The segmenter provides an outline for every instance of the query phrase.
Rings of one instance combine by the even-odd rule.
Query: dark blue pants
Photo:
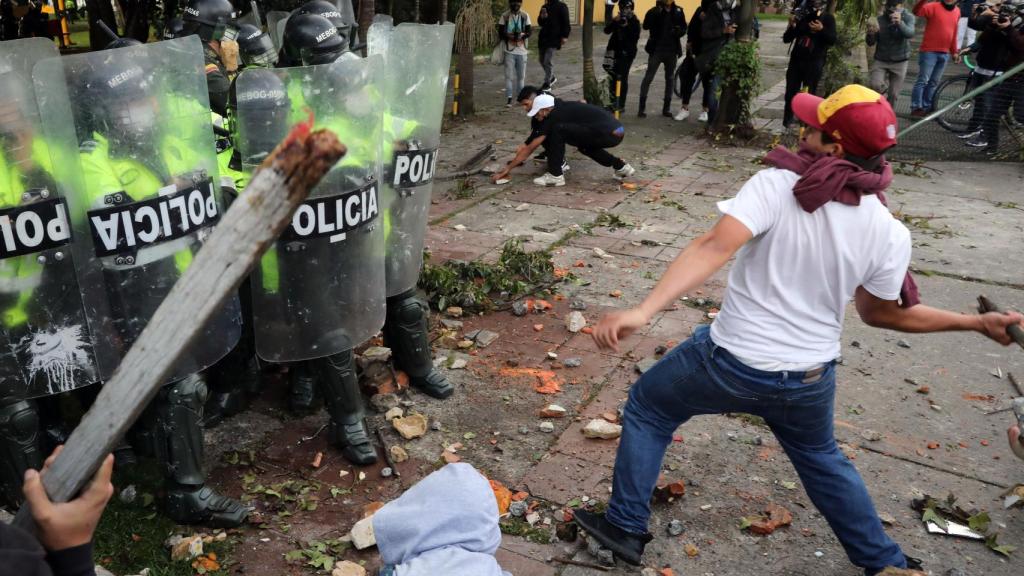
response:
[[[839,449],[833,435],[833,408],[835,388],[835,365],[831,362],[822,373],[814,376],[792,372],[764,372],[746,366],[711,340],[709,327],[703,325],[694,336],[670,352],[636,382],[631,389],[623,420],[623,432],[614,467],[613,491],[606,518],[620,528],[635,533],[646,533],[650,514],[650,500],[658,478],[665,452],[677,427],[695,415],[743,412],[763,417],[795,467],[811,501],[827,520],[852,562],[873,574],[888,566],[905,567],[905,559],[899,546],[887,536],[860,475]]]

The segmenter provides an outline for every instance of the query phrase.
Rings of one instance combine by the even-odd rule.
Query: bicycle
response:
[[[966,94],[977,86],[972,86],[972,79],[976,65],[970,58],[970,54],[965,50],[962,57],[962,61],[969,70],[968,74],[953,76],[942,81],[937,88],[933,100],[932,111],[944,109],[947,105]],[[958,134],[963,134],[968,132],[970,120],[974,113],[975,105],[974,99],[968,99],[951,108],[938,117],[936,121],[940,126],[949,131]]]

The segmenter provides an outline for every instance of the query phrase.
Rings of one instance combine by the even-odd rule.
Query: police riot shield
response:
[[[222,206],[200,40],[194,35],[185,38],[41,61],[35,67],[33,78],[46,134],[51,141],[79,143],[72,159],[52,157],[68,206],[73,238],[72,251],[101,378],[109,378],[179,278],[183,275],[221,215]],[[168,381],[176,380],[212,365],[233,347],[240,336],[240,319],[237,298],[232,297],[210,321],[178,361]],[[183,97],[195,104],[182,104]]]
[[[270,35],[276,49],[281,50],[283,43],[282,43],[284,24],[290,15],[288,11],[271,11],[266,14],[267,22],[267,32]]]
[[[384,246],[379,197],[381,112],[383,104],[374,81],[383,63],[381,58],[344,57],[331,64],[270,70],[247,69],[237,78],[238,144],[244,169],[251,170],[260,163],[296,122],[315,118],[315,127],[332,130],[346,147],[348,152],[311,192],[308,199],[296,210],[291,222],[254,271],[252,286],[257,354],[270,362],[288,362],[314,359],[349,350],[377,334],[385,320]]]
[[[440,133],[452,48],[454,25],[401,24],[391,27],[390,22],[375,20],[368,34],[368,49],[370,54],[384,55],[386,72],[381,82],[386,106],[382,134],[384,141],[384,177],[381,188],[387,249],[386,270],[388,297],[402,294],[416,286],[422,262],[422,254],[433,180],[439,147]]]
[[[55,45],[47,39],[34,38],[0,43],[0,402],[34,398],[68,391],[97,381],[97,373],[71,252],[72,237],[66,203],[62,197],[54,163],[72,159],[78,150],[64,142],[53,142],[44,136],[31,79],[32,69],[37,61],[60,56]]]

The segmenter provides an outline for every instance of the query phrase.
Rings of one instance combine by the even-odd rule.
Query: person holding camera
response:
[[[952,54],[953,61],[958,63],[960,59],[958,49],[956,32],[960,14],[957,0],[919,0],[913,9],[914,16],[927,19],[922,42],[919,48],[919,74],[912,91],[911,116],[918,118],[926,116],[933,110],[933,99],[937,85]]]
[[[910,40],[914,37],[915,17],[904,8],[901,0],[887,0],[884,13],[877,18],[877,25],[868,32],[866,40],[868,46],[876,46],[874,57],[870,72],[870,82],[871,88],[886,95],[890,105],[895,106],[906,75],[910,53]]]
[[[980,32],[977,42],[978,46],[977,65],[972,75],[971,87],[977,87],[1004,73],[1024,60],[1024,10],[1009,2],[1004,2],[998,5],[978,4],[970,24],[976,30]],[[966,145],[984,149],[987,154],[997,152],[999,140],[999,123],[1012,106],[1014,117],[1018,123],[1024,122],[1024,82],[1021,78],[1022,74],[1018,74],[995,87],[988,90],[975,99],[975,109],[968,127],[968,133],[963,136]]]
[[[541,7],[538,19],[540,30],[538,37],[538,42],[541,58],[541,64],[545,74],[543,89],[549,89],[557,80],[553,72],[553,59],[555,52],[565,44],[571,32],[571,27],[568,6],[561,0],[545,0],[545,4]]]
[[[737,29],[737,16],[738,0],[702,0],[700,8],[700,38],[699,42],[691,38],[695,56],[694,62],[697,71],[702,78],[708,79],[709,85],[705,87],[707,114],[702,113],[698,120],[704,119],[711,126],[718,107],[717,94],[720,78],[715,69],[717,60],[724,47],[732,40]]]
[[[787,130],[793,123],[794,117],[792,101],[796,94],[804,90],[815,95],[824,69],[827,50],[836,43],[837,38],[835,18],[825,11],[823,0],[797,0],[782,41],[791,45],[790,59],[786,74],[785,103],[783,125]]]
[[[519,93],[525,84],[526,72],[526,61],[528,53],[527,40],[531,34],[532,26],[529,14],[521,10],[522,0],[509,0],[509,9],[503,13],[499,19],[497,26],[498,35],[504,47],[504,55],[507,107],[512,107],[513,97]]]
[[[984,3],[984,0],[960,0],[958,5],[960,12],[960,17],[958,21],[957,36],[957,44],[958,48],[961,53],[972,46],[976,40],[976,30],[970,27],[970,20],[975,11],[975,8]]]
[[[687,25],[683,11],[671,0],[657,0],[656,5],[646,12],[642,28],[649,31],[649,37],[644,50],[649,54],[648,65],[641,87],[638,117],[646,117],[645,108],[649,87],[655,76],[659,67],[663,67],[665,84],[662,116],[672,117],[670,110],[672,95],[672,78],[675,71],[677,60],[682,54],[681,38],[686,34]]]
[[[609,90],[612,97],[612,110],[624,111],[628,88],[628,78],[630,69],[638,50],[638,43],[641,32],[641,24],[635,14],[633,0],[623,0],[619,5],[619,14],[613,17],[613,8],[617,0],[606,0],[604,33],[609,35],[603,66],[608,74]],[[619,82],[619,94],[616,98],[616,82]]]

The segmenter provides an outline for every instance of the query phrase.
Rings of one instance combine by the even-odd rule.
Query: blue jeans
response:
[[[941,79],[950,57],[949,53],[933,52],[919,52],[919,74],[912,90],[912,109],[923,109],[929,112],[932,108],[934,95],[937,85]]]
[[[526,61],[527,55],[513,54],[506,51],[505,58],[506,97],[510,99],[517,98],[519,93],[525,84],[526,72]]]
[[[665,356],[633,385],[624,411],[623,431],[614,466],[613,490],[606,517],[611,523],[632,533],[647,533],[651,499],[666,449],[677,427],[695,415],[743,412],[763,417],[796,469],[811,501],[827,520],[852,562],[873,575],[887,566],[906,567],[902,549],[886,535],[863,481],[851,462],[839,450],[833,435],[833,408],[835,388],[835,363],[830,363],[820,375],[807,377],[805,373],[760,371],[748,367],[711,340],[709,327],[703,325],[690,338]]]

